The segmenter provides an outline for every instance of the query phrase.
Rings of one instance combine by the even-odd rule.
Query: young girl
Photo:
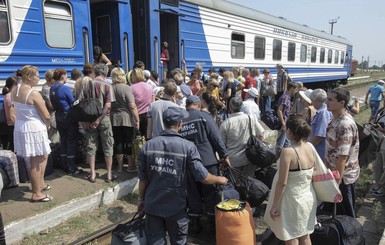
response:
[[[168,64],[170,59],[169,54],[168,48],[168,44],[167,42],[163,42],[162,44],[162,48],[161,59],[163,66],[163,79],[164,81],[167,77],[168,71]]]

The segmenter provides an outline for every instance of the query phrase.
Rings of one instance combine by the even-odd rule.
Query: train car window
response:
[[[159,1],[163,4],[174,6],[178,6],[179,4],[179,0],[161,0]]]
[[[9,17],[6,0],[0,0],[0,43],[9,43],[11,38],[10,31],[10,24]]]
[[[334,63],[337,64],[338,64],[339,58],[339,51],[336,50],[335,52],[335,56]]]
[[[324,63],[325,61],[325,48],[321,48],[320,51],[320,63]]]
[[[307,60],[307,45],[301,44],[300,57],[300,62],[306,62]]]
[[[232,33],[231,40],[231,57],[237,59],[243,59],[245,56],[245,35],[243,34],[236,33]]]
[[[341,56],[340,63],[343,64],[344,64],[345,53],[343,51],[341,52]]]
[[[71,9],[69,4],[63,2],[45,1],[44,4],[44,19],[45,23],[46,39],[47,43],[50,47],[61,48],[72,48],[74,45],[74,37],[73,18]]]
[[[316,46],[312,46],[311,51],[311,62],[314,63],[316,62],[317,54],[317,48]]]
[[[273,60],[281,60],[282,54],[282,41],[277,39],[274,39],[273,42]]]
[[[295,54],[296,48],[296,44],[292,42],[289,42],[288,45],[288,61],[295,61]]]
[[[264,59],[265,57],[265,49],[266,39],[264,37],[260,37],[256,36],[255,38],[254,45],[254,59]]]
[[[332,51],[330,48],[328,51],[328,62],[329,64],[332,63]]]

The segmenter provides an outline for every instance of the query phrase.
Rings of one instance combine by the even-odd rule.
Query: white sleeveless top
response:
[[[50,142],[48,138],[47,129],[46,125],[40,115],[38,111],[34,105],[28,105],[27,102],[30,94],[33,90],[31,89],[27,95],[24,103],[13,101],[16,117],[14,129],[14,149],[16,154],[24,157],[39,156],[43,155],[47,156],[51,151],[50,146]],[[19,90],[21,85],[19,83],[17,89],[16,98],[19,94]]]

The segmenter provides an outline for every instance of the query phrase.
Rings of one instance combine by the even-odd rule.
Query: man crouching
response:
[[[223,185],[227,184],[227,178],[210,174],[202,164],[201,158],[195,145],[191,142],[182,138],[179,132],[182,126],[182,119],[188,118],[189,113],[180,108],[172,106],[167,109],[163,112],[163,122],[165,126],[165,130],[158,136],[147,142],[143,147],[139,155],[138,160],[140,162],[139,171],[139,187],[138,210],[144,210],[146,213],[146,234],[148,244],[167,244],[166,235],[166,230],[169,236],[171,244],[187,244],[188,224],[186,196],[186,183],[187,171],[190,171],[196,180],[206,184],[219,184]]]

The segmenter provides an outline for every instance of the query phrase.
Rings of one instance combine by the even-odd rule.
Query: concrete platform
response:
[[[88,169],[84,168],[85,172],[81,175],[69,176],[64,174],[61,170],[57,170],[51,175],[46,178],[46,183],[52,186],[51,190],[47,191],[48,194],[53,196],[54,200],[44,203],[34,203],[30,202],[31,194],[31,188],[29,183],[21,184],[15,188],[3,190],[1,199],[0,208],[2,214],[5,227],[5,233],[7,244],[15,244],[22,240],[26,234],[38,233],[50,227],[53,227],[70,218],[78,215],[82,212],[96,209],[102,205],[110,204],[126,195],[131,193],[138,181],[137,174],[129,173],[125,172],[120,174],[117,182],[108,184],[104,182],[106,172],[103,168],[105,164],[97,164],[97,173],[98,175],[96,183],[90,183],[87,179],[88,173]]]

